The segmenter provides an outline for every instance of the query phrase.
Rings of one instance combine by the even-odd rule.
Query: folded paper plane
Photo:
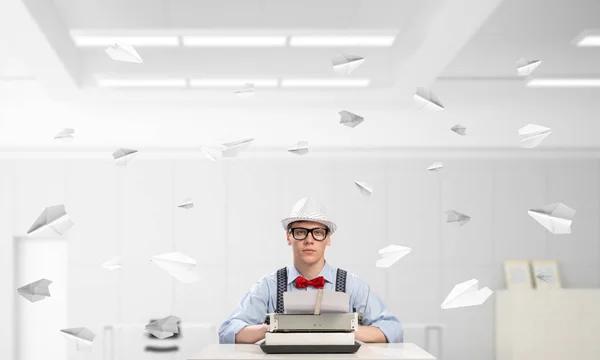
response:
[[[552,203],[541,208],[529,209],[528,212],[529,215],[553,234],[557,235],[562,234],[570,234],[572,221],[576,211],[567,206],[562,203]]]
[[[74,224],[67,214],[64,205],[56,205],[45,208],[44,210],[27,232],[27,235],[33,235],[46,230],[51,229],[59,235],[64,235]]]
[[[116,61],[126,62],[133,63],[144,63],[141,57],[136,51],[132,45],[120,43],[116,43],[112,45],[105,49],[106,54],[112,59]]]
[[[383,268],[387,268],[394,264],[405,256],[409,254],[412,250],[411,248],[402,246],[395,245],[391,245],[379,250],[378,254],[382,257],[376,262],[376,267]]]
[[[152,257],[151,261],[166,271],[172,276],[183,283],[192,283],[199,280],[199,274],[193,271],[196,265],[196,260],[181,253],[177,252],[172,252],[159,255]]]
[[[45,279],[41,279],[39,280],[21,287],[17,289],[18,294],[22,296],[26,299],[33,303],[44,299],[51,296],[49,290],[49,286],[53,281]]]
[[[341,75],[348,75],[354,71],[357,68],[363,64],[365,60],[364,57],[357,56],[353,55],[344,54],[338,57],[337,57],[332,60],[333,68],[335,73]]]
[[[477,279],[473,279],[462,283],[457,284],[443,302],[441,306],[442,310],[448,309],[481,305],[494,293],[488,288],[479,289],[479,283]]]

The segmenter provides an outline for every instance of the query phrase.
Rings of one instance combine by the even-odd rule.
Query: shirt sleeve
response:
[[[235,335],[244,328],[249,325],[263,324],[268,310],[269,295],[270,293],[268,283],[265,277],[258,281],[242,299],[226,321],[219,327],[219,342],[222,344],[231,344],[235,343]]]
[[[403,337],[404,331],[401,323],[386,307],[382,300],[376,294],[370,290],[370,286],[358,278],[354,278],[356,286],[354,293],[354,304],[357,312],[363,315],[362,325],[369,326],[373,326],[379,328],[384,334],[388,343],[399,343],[403,342]]]

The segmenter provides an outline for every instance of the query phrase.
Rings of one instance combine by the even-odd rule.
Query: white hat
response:
[[[298,201],[294,206],[289,217],[282,220],[282,224],[285,230],[287,230],[290,223],[298,221],[309,221],[321,223],[329,228],[331,234],[333,234],[337,228],[336,224],[327,219],[327,208],[321,204],[315,199],[311,197],[307,197]]]

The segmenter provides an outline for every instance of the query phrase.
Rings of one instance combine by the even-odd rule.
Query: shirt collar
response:
[[[335,276],[335,270],[326,260],[324,266],[318,276],[323,276],[326,282],[333,283]],[[294,282],[297,277],[302,276],[299,272],[294,265],[291,265],[287,267],[288,269],[288,284]],[[310,280],[312,279],[307,279]]]

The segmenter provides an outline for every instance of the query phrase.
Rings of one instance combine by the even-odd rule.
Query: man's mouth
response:
[[[303,252],[308,253],[313,253],[316,251],[311,249],[310,249],[307,249],[303,250]]]

